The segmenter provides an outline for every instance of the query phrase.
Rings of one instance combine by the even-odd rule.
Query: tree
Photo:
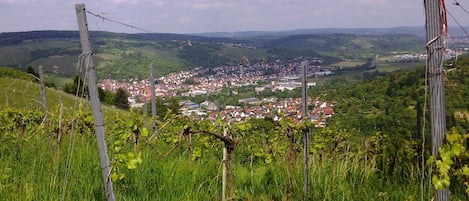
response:
[[[73,82],[66,83],[63,88],[63,90],[67,93],[76,95],[80,97],[86,95],[88,95],[88,89],[83,80],[83,79],[78,76],[75,76]]]
[[[36,82],[39,77],[39,74],[36,72],[32,66],[28,66],[27,71],[27,73],[32,75],[37,79],[34,79]]]
[[[101,88],[98,88],[99,98],[102,103],[110,105],[114,104],[114,100],[116,95],[110,91],[106,91]]]
[[[120,88],[119,88],[116,93],[114,100],[114,105],[119,108],[121,109],[125,109],[126,110],[130,108],[130,106],[128,100],[128,96],[124,89]]]

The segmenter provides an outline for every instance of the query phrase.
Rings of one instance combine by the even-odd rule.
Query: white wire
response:
[[[424,185],[425,179],[425,143],[426,139],[425,138],[426,118],[427,103],[428,85],[428,59],[427,62],[425,66],[424,85],[424,95],[423,114],[422,134],[421,157],[422,158],[421,165],[421,200],[424,201],[424,189],[425,183]]]
[[[69,149],[67,155],[66,168],[64,177],[64,181],[62,191],[62,199],[60,200],[64,201],[66,196],[66,192],[68,183],[68,179],[70,174],[70,167],[72,162],[73,156],[73,152],[75,143],[75,134],[74,134],[76,126],[79,126],[79,122],[77,123],[76,124],[73,120],[71,127],[71,137],[69,143]],[[84,82],[88,76],[87,71],[87,69],[85,69],[85,75],[83,81],[83,85],[81,84],[80,79],[78,81],[75,96],[74,105],[73,107],[75,112],[73,116],[76,116],[76,112],[81,110],[81,103],[77,109],[77,105],[80,100],[84,96],[85,86]],[[87,52],[89,53],[84,53],[80,54],[77,65],[78,72],[80,73],[82,69],[83,61],[87,56],[91,56],[91,52]],[[81,97],[78,97],[78,96],[81,90]]]

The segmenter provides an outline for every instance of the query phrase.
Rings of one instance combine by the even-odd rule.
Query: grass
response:
[[[414,63],[392,63],[380,62],[377,68],[380,72],[390,72],[403,69],[403,70],[407,70],[412,69],[426,65],[425,64],[424,62]]]
[[[356,61],[343,61],[338,63],[332,64],[329,66],[340,67],[349,68],[359,66],[357,65],[362,65],[366,62]]]
[[[0,88],[3,89],[1,92],[3,96],[0,100],[0,108],[21,108],[27,110],[31,110],[42,111],[41,92],[39,84],[34,82],[29,81],[10,78],[5,78],[0,77]],[[78,99],[71,95],[55,89],[47,88],[46,93],[47,106],[50,112],[56,111],[56,109],[61,102],[64,106],[65,112],[74,110],[72,108],[78,104],[78,103],[85,104],[84,100]]]
[[[68,130],[63,131],[61,141],[57,141],[55,130],[58,126],[59,119],[56,104],[63,103],[67,109],[62,118],[65,125],[69,125],[79,112],[83,112],[88,106],[81,101],[76,105],[73,97],[51,89],[47,90],[51,114],[50,119],[42,126],[39,122],[26,124],[26,128],[9,128],[10,124],[3,124],[4,110],[35,112],[41,115],[42,109],[30,100],[38,99],[38,84],[10,78],[0,78],[0,86],[7,92],[7,96],[0,100],[0,123],[0,157],[0,199],[5,200],[63,200],[104,200],[102,177],[94,131],[78,121]],[[166,157],[161,156],[174,146],[157,138],[155,142],[147,144],[143,140],[138,150],[142,151],[142,164],[132,170],[117,166],[126,174],[125,178],[114,182],[117,200],[221,200],[221,159],[222,151],[217,144],[204,148],[202,157],[196,161],[190,161],[184,144]],[[326,150],[321,157],[317,154],[311,155],[310,175],[312,200],[417,200],[420,196],[420,184],[418,179],[389,177],[381,174],[371,165],[366,165],[358,153],[332,153]],[[293,200],[302,200],[303,174],[303,161],[300,153],[296,162],[296,168],[293,173],[288,171],[287,162],[284,156],[276,156],[272,163],[268,164],[262,159],[251,162],[241,154],[235,155],[233,170],[236,200],[286,200],[286,185],[290,175],[294,174],[293,189]],[[125,122],[132,115],[126,112],[105,107],[105,121],[106,129],[119,122]],[[114,156],[113,145],[117,134],[126,130],[107,130],[107,138],[111,160]],[[172,135],[179,135],[176,130]],[[428,195],[424,200],[431,200]],[[129,141],[128,147],[132,149]]]
[[[378,65],[377,70],[381,72],[392,72],[398,70],[405,70],[412,69],[423,66],[426,64],[424,62],[408,63],[391,63],[380,60]],[[329,65],[335,67],[352,68],[363,64],[366,62],[352,61],[344,61],[337,63]]]
[[[45,138],[38,136],[14,146],[8,145],[10,152],[2,152],[3,159],[0,163],[0,170],[8,168],[12,171],[0,181],[3,186],[0,190],[0,198],[8,200],[59,200],[63,197],[67,200],[103,200],[103,190],[97,148],[92,135],[88,133],[79,135],[72,133],[65,136],[61,144],[51,143]],[[191,162],[184,153],[176,154],[167,158],[162,158],[150,150],[145,150],[143,157],[144,163],[135,170],[127,170],[125,179],[113,182],[117,200],[188,200],[221,200],[221,166],[220,151],[216,151],[199,161]],[[366,173],[358,158],[335,161],[330,158],[325,160],[312,160],[310,176],[312,200],[406,200],[410,197],[418,198],[420,189],[418,183],[395,183],[381,179],[373,172]],[[286,162],[278,158],[274,163],[270,164],[257,163],[252,166],[236,162],[233,170],[236,193],[236,200],[285,200],[287,175]],[[302,163],[300,159],[296,166],[293,194],[293,200],[302,200]],[[67,160],[71,152],[72,160]]]
[[[45,72],[48,73],[53,73],[54,71],[55,66],[59,67],[57,70],[57,74],[64,76],[70,77],[71,76],[77,74],[77,68],[78,56],[76,55],[62,55],[58,56],[50,56],[46,58],[40,58],[29,63],[28,62],[28,66],[32,66],[37,67],[41,65],[44,66]]]

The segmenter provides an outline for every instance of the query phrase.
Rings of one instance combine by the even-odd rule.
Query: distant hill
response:
[[[284,59],[304,55],[310,55],[321,58],[326,64],[336,62],[339,60],[349,60],[373,58],[378,54],[381,55],[385,55],[392,51],[401,52],[423,52],[424,39],[414,35],[404,34],[362,35],[344,34],[306,34],[302,35],[292,35],[264,41],[263,45],[274,55],[284,56]]]
[[[366,60],[378,54],[384,55],[390,52],[424,52],[424,39],[418,35],[387,33],[386,29],[366,33],[366,29],[356,29],[357,34],[342,33],[334,34],[326,33],[341,29],[328,29],[319,34],[309,34],[310,30],[302,30],[288,31],[270,35],[251,37],[246,36],[261,35],[256,32],[244,32],[244,37],[218,37],[224,35],[215,33],[210,36],[190,35],[163,33],[130,34],[105,32],[90,32],[95,61],[99,78],[106,78],[123,79],[148,77],[148,67],[150,63],[154,64],[158,75],[163,75],[168,73],[196,67],[210,67],[224,65],[238,65],[242,57],[246,56],[252,64],[264,59],[271,63],[278,61],[283,62],[302,56],[318,57],[325,61],[325,65],[344,60]],[[47,73],[54,73],[60,76],[70,77],[77,74],[78,58],[81,52],[78,31],[32,31],[30,32],[0,33],[0,65],[24,69],[30,66],[36,68],[40,65],[44,65]],[[401,28],[410,32],[413,28]]]
[[[422,38],[426,37],[425,27],[415,27],[409,26],[407,27],[401,27],[379,28],[324,28],[304,29],[300,29],[281,31],[248,31],[226,32],[218,32],[196,33],[190,34],[192,35],[208,37],[215,37],[238,38],[262,37],[264,36],[284,36],[304,34],[342,34],[365,35],[374,35],[407,34],[414,35]],[[464,36],[468,35],[459,27],[449,27],[449,31],[451,36],[455,37]],[[469,29],[469,27],[464,27],[465,31]]]
[[[391,28],[326,28],[304,29],[299,29],[283,31],[250,31],[228,32],[218,32],[198,33],[194,33],[193,35],[209,37],[225,37],[232,38],[249,37],[272,36],[284,36],[304,34],[343,34],[366,35],[394,34],[408,34],[415,35],[421,37],[425,37],[425,27],[393,27]]]

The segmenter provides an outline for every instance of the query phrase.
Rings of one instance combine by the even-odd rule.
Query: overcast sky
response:
[[[43,30],[77,30],[75,3],[85,3],[87,10],[106,17],[159,33],[183,33],[249,31],[272,31],[314,28],[367,28],[407,26],[425,26],[423,0],[86,0],[82,1],[72,0],[0,0],[0,32],[9,32]],[[141,31],[120,25],[88,15],[89,29],[93,31],[104,31],[132,33]],[[469,14],[464,12],[463,8],[454,5],[455,0],[446,0],[448,10],[462,25],[469,25]],[[469,0],[458,0],[462,6],[469,9]],[[449,15],[448,20],[450,26],[458,26]]]

